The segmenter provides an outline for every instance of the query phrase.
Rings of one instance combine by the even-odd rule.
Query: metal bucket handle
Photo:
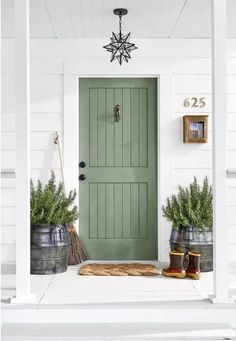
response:
[[[60,241],[62,241],[62,232],[64,235],[65,231],[65,229],[66,228],[62,227],[58,230],[58,227],[53,227],[51,230],[50,236],[51,238],[51,242],[55,244],[56,244],[56,242],[58,239],[54,236],[59,235]]]

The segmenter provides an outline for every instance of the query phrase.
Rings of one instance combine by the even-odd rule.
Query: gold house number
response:
[[[206,106],[206,98],[204,97],[196,98],[198,97],[194,97],[190,98],[187,98],[185,99],[183,105],[184,103],[184,107],[185,107],[202,108]]]

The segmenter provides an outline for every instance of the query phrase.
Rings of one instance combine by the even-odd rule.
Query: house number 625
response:
[[[199,98],[195,97],[191,97],[193,98],[187,98],[185,99],[183,105],[184,103],[184,107],[190,107],[201,108],[206,106],[206,98],[204,97]]]

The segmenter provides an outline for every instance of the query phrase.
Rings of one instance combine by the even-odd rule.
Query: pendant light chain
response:
[[[119,15],[119,26],[120,40],[122,36],[122,15]]]

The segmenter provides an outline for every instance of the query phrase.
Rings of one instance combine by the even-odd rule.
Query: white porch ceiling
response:
[[[30,0],[30,26],[32,38],[109,38],[111,31],[117,31],[118,27],[118,21],[112,12],[114,8],[120,7],[124,7],[128,9],[129,13],[124,19],[123,26],[124,32],[132,31],[132,37],[141,38],[210,38],[210,0]],[[2,37],[14,37],[14,0],[2,0]],[[229,38],[236,38],[236,0],[227,0],[228,13],[227,26]]]

